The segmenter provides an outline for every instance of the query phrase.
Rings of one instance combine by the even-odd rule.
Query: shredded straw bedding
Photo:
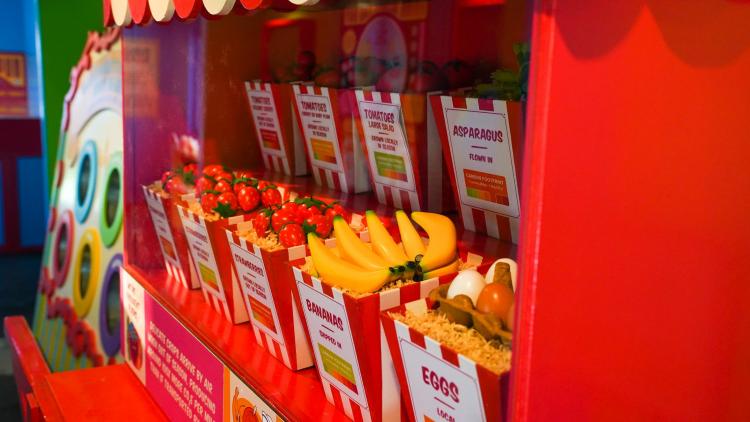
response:
[[[430,337],[442,344],[465,356],[495,373],[500,374],[509,370],[511,361],[511,349],[497,341],[487,341],[478,331],[450,321],[444,316],[434,311],[429,311],[423,314],[416,314],[407,310],[403,315],[399,313],[388,313],[391,317],[413,328],[422,334]]]

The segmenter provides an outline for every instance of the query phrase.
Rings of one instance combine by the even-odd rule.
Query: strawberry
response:
[[[233,175],[229,172],[225,171],[221,172],[220,172],[214,176],[217,181],[221,180],[225,180],[231,185],[234,180],[234,179]]]
[[[281,195],[278,189],[273,185],[268,185],[264,188],[260,188],[260,182],[258,188],[261,192],[261,200],[265,208],[277,204],[281,204],[282,200]]]
[[[214,190],[215,180],[209,176],[204,175],[195,180],[195,186],[196,194],[200,196],[204,191]]]
[[[265,181],[258,181],[258,182],[257,186],[258,190],[263,191],[266,187],[270,186],[274,186]]]
[[[214,209],[220,216],[225,217],[229,217],[235,215],[237,212],[238,206],[237,199],[234,193],[230,191],[219,194],[217,198],[217,205]]]
[[[182,171],[183,174],[195,174],[197,171],[197,164],[194,163],[190,163],[183,166]]]
[[[291,247],[305,244],[305,234],[303,228],[298,224],[294,223],[290,223],[283,226],[279,232],[279,240],[281,244],[285,247]]]
[[[176,176],[176,173],[170,170],[171,171],[166,171],[162,174],[161,181],[162,187],[166,187],[167,183],[172,177]]]
[[[306,234],[307,233],[315,232],[319,237],[323,238],[327,238],[330,234],[332,230],[332,220],[321,214],[317,214],[309,217],[304,221],[303,228]]]
[[[213,188],[213,190],[214,190],[220,193],[228,192],[232,192],[232,187],[230,182],[224,179],[217,179],[217,181]]]
[[[233,172],[235,179],[254,179],[251,172],[250,172],[246,170],[238,170]]]
[[[168,179],[165,186],[164,185],[164,190],[169,193],[179,195],[187,193],[187,187],[181,175],[175,175]]]
[[[204,168],[202,173],[209,176],[213,177],[222,172],[226,171],[223,165],[209,165],[205,167]]]
[[[269,209],[264,209],[259,211],[252,220],[252,226],[256,233],[260,237],[264,237],[270,225],[270,220],[269,216],[271,212]]]
[[[215,191],[206,191],[201,195],[200,200],[201,206],[205,213],[212,213],[218,204],[217,201],[217,196]]]
[[[283,209],[279,209],[279,210],[273,213],[271,217],[271,226],[273,230],[278,233],[284,225],[290,223],[295,222],[294,215],[288,211],[284,211]]]
[[[254,210],[260,203],[260,194],[257,189],[251,186],[245,186],[237,191],[237,197],[240,208],[244,211],[247,212]]]

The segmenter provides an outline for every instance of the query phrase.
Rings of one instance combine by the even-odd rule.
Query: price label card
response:
[[[517,181],[506,103],[502,101],[493,101],[493,110],[479,110],[454,108],[450,97],[441,97],[451,153],[460,200],[463,204],[479,209],[515,218],[519,217],[519,205]]]
[[[443,359],[415,345],[407,339],[400,338],[399,342],[401,351],[412,403],[417,421],[476,421],[485,420],[484,410],[481,399],[481,390],[476,379]]]
[[[299,91],[299,87],[295,85],[295,99],[302,124],[302,128],[310,157],[313,166],[324,168],[334,171],[343,173],[344,169],[338,139],[331,101],[327,88],[322,88],[320,95],[312,92],[303,93]]]
[[[223,300],[225,298],[216,261],[206,225],[202,218],[194,218],[193,214],[180,207],[179,210],[189,248],[197,269],[199,278],[203,287],[209,292]]]
[[[270,84],[266,84],[246,82],[246,88],[252,116],[256,130],[256,134],[260,143],[261,148],[264,154],[274,155],[282,157],[286,157],[284,142],[276,106],[271,89]]]
[[[229,241],[235,266],[245,298],[245,302],[251,312],[251,322],[262,331],[266,333],[283,346],[284,340],[280,330],[280,325],[270,286],[267,272],[260,251],[256,253],[247,250],[233,242],[230,234]],[[251,249],[254,245],[248,244]]]
[[[370,168],[376,182],[410,191],[416,191],[413,167],[403,125],[399,96],[395,94],[389,96],[393,103],[381,101],[380,93],[372,93],[372,100],[367,100],[364,91],[357,91],[356,93],[368,154]]]
[[[360,370],[357,360],[348,319],[344,306],[301,281],[297,280],[298,289],[316,359],[316,364],[322,377],[363,407],[367,408],[367,401]]]
[[[150,191],[144,186],[144,193],[151,217],[157,236],[162,254],[166,262],[182,269],[167,218],[166,212],[161,199],[154,193]]]

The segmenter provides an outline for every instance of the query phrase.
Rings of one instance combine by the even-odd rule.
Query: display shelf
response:
[[[134,266],[126,266],[126,271],[130,274],[180,323],[250,387],[280,415],[289,420],[318,420],[322,421],[349,420],[343,413],[337,411],[327,400],[314,368],[293,372],[256,344],[250,324],[235,325],[228,322],[205,301],[199,290],[189,290],[176,283],[169,283],[167,271],[157,272],[150,272],[148,276]]]

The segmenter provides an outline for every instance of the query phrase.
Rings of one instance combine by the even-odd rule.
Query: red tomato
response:
[[[221,180],[226,180],[230,185],[234,180],[234,178],[231,173],[225,171],[221,172],[220,172],[213,177],[217,180],[217,182]]]
[[[209,165],[205,167],[204,168],[202,173],[205,175],[212,176],[212,177],[220,173],[225,171],[224,166],[220,165]]]
[[[237,179],[253,179],[252,173],[250,171],[244,170],[236,170],[238,171],[234,171],[234,177]]]
[[[164,190],[169,193],[179,195],[187,193],[187,187],[182,177],[183,176],[175,175],[168,179],[166,185],[164,186]]]
[[[279,232],[279,240],[283,246],[287,247],[291,247],[305,244],[305,235],[304,231],[300,225],[294,223],[290,223],[283,226]]]
[[[195,163],[191,163],[183,166],[182,172],[185,174],[194,174],[197,170],[197,166]]]
[[[323,239],[329,237],[332,230],[332,220],[321,214],[317,214],[309,217],[305,221],[303,228],[306,233],[314,232]]]
[[[251,211],[258,207],[260,203],[260,194],[257,189],[250,186],[245,186],[240,189],[237,193],[237,197],[240,208],[244,211],[247,212]]]
[[[162,174],[161,181],[162,187],[165,188],[167,183],[170,179],[176,175],[176,173],[170,170],[171,171],[166,171]]]
[[[195,180],[195,186],[196,194],[199,195],[206,191],[213,190],[215,183],[209,176],[202,176]]]

